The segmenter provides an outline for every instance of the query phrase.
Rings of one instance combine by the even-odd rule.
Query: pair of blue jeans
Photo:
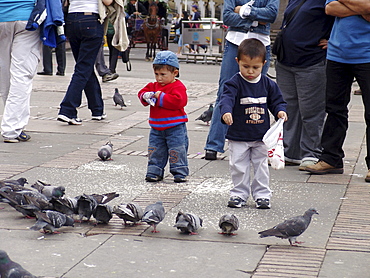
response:
[[[71,81],[64,98],[60,105],[60,114],[64,115],[70,118],[77,118],[77,107],[81,106],[82,96],[82,91],[84,91],[88,102],[88,107],[91,111],[93,116],[101,116],[104,111],[104,106],[101,89],[99,82],[94,71],[94,64],[103,39],[104,27],[99,21],[99,14],[83,13],[68,13],[66,21],[66,34],[69,40],[72,52],[76,63]]]
[[[158,130],[151,128],[149,136],[148,159],[147,176],[152,177],[158,176],[163,178],[164,174],[164,168],[169,160],[170,172],[174,177],[184,178],[189,175],[187,155],[188,149],[188,140],[186,124],[185,123],[165,130]]]
[[[239,66],[235,59],[237,56],[238,45],[233,44],[226,40],[220,74],[219,83],[219,88],[217,93],[217,97],[214,108],[210,128],[204,150],[210,150],[222,153],[224,152],[225,137],[228,129],[228,125],[221,123],[221,118],[219,105],[218,105],[223,91],[223,87],[224,83],[228,80],[234,75],[239,72]],[[270,64],[270,44],[266,48],[266,62],[262,70],[262,74],[266,75]]]

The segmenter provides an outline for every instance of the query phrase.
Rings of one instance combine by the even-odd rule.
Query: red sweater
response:
[[[157,130],[163,130],[168,129],[188,121],[187,115],[184,109],[187,103],[187,97],[186,88],[180,80],[176,80],[175,82],[162,86],[157,82],[153,82],[149,83],[142,89],[138,92],[138,96],[142,104],[145,106],[149,105],[142,97],[145,92],[153,92],[162,91],[156,101],[155,106],[150,106],[150,110],[149,123],[151,127]]]

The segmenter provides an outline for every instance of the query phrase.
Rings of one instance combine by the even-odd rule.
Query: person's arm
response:
[[[337,1],[343,4],[351,10],[352,10],[358,14],[362,15],[366,15],[370,14],[370,1],[368,0],[339,0]]]
[[[111,5],[113,2],[113,0],[102,0],[103,3],[107,6]]]
[[[346,17],[360,14],[352,10],[344,4],[338,1],[332,1],[325,6],[325,10],[326,14],[333,16],[340,17]]]

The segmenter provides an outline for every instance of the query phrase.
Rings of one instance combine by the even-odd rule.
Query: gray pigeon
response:
[[[16,180],[11,179],[5,180],[1,180],[0,183],[0,188],[7,186],[11,188],[14,191],[18,191],[25,190],[24,185],[28,183],[26,178],[20,178]]]
[[[106,144],[101,147],[100,148],[98,151],[98,156],[104,161],[105,161],[111,158],[113,150],[113,144],[111,142],[107,142]]]
[[[188,213],[184,213],[180,211],[179,211],[177,216],[176,218],[176,222],[174,226],[178,229],[183,233],[187,233],[191,235],[197,235],[196,231],[202,226],[203,220],[196,215],[194,214]]]
[[[133,203],[123,204],[123,203],[117,206],[114,206],[113,211],[113,213],[117,215],[119,218],[123,219],[125,226],[127,223],[127,221],[133,222],[135,224],[141,220],[143,216],[143,209],[137,204]]]
[[[157,201],[155,204],[151,204],[146,207],[144,211],[144,215],[143,216],[142,221],[154,227],[153,228],[152,233],[157,233],[160,231],[156,230],[156,228],[159,223],[164,219],[165,215],[165,210],[161,201]]]
[[[88,219],[86,220],[89,221],[95,210],[98,204],[98,203],[95,198],[91,195],[84,194],[78,197],[77,198],[77,209],[79,217],[79,222],[80,220],[81,222],[84,217]]]
[[[213,104],[210,104],[208,109],[205,111],[197,118],[194,120],[202,120],[202,121],[207,123],[208,126],[210,121],[211,121],[213,112]]]
[[[122,107],[126,107],[126,105],[124,101],[123,97],[119,92],[118,88],[115,88],[115,92],[113,98],[113,100],[115,104],[115,106],[120,105],[122,110]]]
[[[2,250],[0,250],[0,277],[5,278],[36,278],[36,277],[26,270],[19,264],[11,260],[6,252]]]
[[[261,238],[265,237],[274,236],[280,238],[289,240],[291,246],[298,246],[295,244],[300,244],[304,242],[299,242],[295,239],[304,232],[308,227],[310,223],[313,214],[320,214],[314,208],[310,208],[305,212],[303,216],[299,216],[293,217],[284,221],[284,222],[277,225],[270,229],[263,231],[259,232]]]
[[[53,198],[49,201],[53,206],[54,210],[65,214],[69,216],[71,216],[74,214],[78,214],[77,203],[77,199],[64,196],[61,198]]]
[[[220,227],[222,231],[220,234],[229,235],[237,235],[234,233],[239,227],[239,221],[237,217],[233,214],[226,214],[222,216],[221,217],[219,221],[219,227]]]
[[[98,223],[108,224],[113,215],[112,214],[112,207],[107,204],[98,204],[96,208],[93,213],[93,215],[97,222]]]
[[[56,229],[61,227],[64,226],[74,226],[74,221],[71,217],[67,216],[66,215],[59,212],[50,210],[47,210],[43,212],[35,212],[37,219],[37,221],[30,229],[34,230],[38,230],[43,229],[44,233],[48,233],[52,234],[57,233]]]
[[[65,193],[65,187],[63,186],[53,186],[49,184],[47,184],[39,180],[34,184],[30,186],[33,188],[34,188],[41,193],[46,196],[49,201],[52,197],[58,198],[62,197]]]

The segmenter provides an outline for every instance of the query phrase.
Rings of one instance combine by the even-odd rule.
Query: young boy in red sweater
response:
[[[184,110],[187,103],[187,97],[186,88],[182,82],[176,78],[179,73],[179,64],[176,54],[170,51],[161,51],[156,55],[153,66],[156,82],[149,83],[137,93],[141,103],[145,106],[150,105],[150,110],[149,123],[151,127],[149,136],[148,157],[148,164],[146,176],[146,181],[151,182],[157,182],[162,180],[164,175],[164,169],[168,160],[170,164],[170,172],[174,177],[174,182],[186,182],[186,178],[189,173],[187,157],[188,145],[188,140],[186,124],[188,120],[187,115]]]

